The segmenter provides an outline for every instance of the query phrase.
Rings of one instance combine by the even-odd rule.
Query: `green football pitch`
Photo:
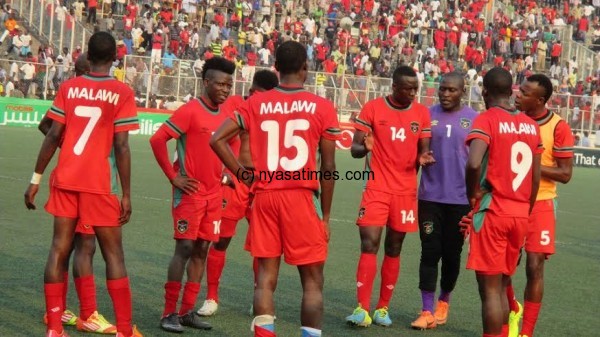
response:
[[[38,211],[26,211],[23,198],[42,139],[37,129],[1,128],[0,133],[0,230],[0,337],[42,336],[44,332],[43,272],[52,233],[51,217],[42,209],[48,194],[47,179],[50,169],[46,173],[37,201]],[[410,323],[420,310],[420,294],[417,287],[420,250],[418,234],[410,234],[404,244],[400,277],[392,300],[390,313],[394,323],[389,328],[373,327],[358,330],[348,327],[343,319],[355,308],[355,273],[359,250],[359,239],[355,221],[361,194],[362,182],[339,181],[336,186],[331,225],[332,231],[329,256],[326,266],[324,336],[481,336],[480,302],[473,272],[463,269],[452,299],[449,323],[435,330],[423,332],[410,330]],[[600,336],[600,320],[596,311],[600,303],[599,289],[600,271],[600,209],[597,202],[600,170],[576,168],[571,183],[560,188],[557,254],[548,261],[546,271],[546,294],[535,336]],[[174,248],[170,210],[170,186],[153,158],[147,137],[131,136],[133,213],[131,220],[123,229],[127,265],[133,292],[134,321],[146,336],[171,336],[158,327],[163,307],[164,285],[168,264]],[[247,227],[243,220],[228,252],[228,259],[222,278],[220,309],[216,316],[208,320],[215,326],[211,332],[187,331],[183,335],[238,336],[251,336],[249,308],[252,300],[252,282],[251,259],[242,248]],[[280,336],[299,336],[299,311],[301,295],[298,272],[290,266],[282,266],[276,296],[276,330]],[[111,303],[104,283],[104,264],[98,249],[95,264],[99,311],[114,322]],[[352,159],[349,153],[340,151],[337,156],[338,171],[362,170],[363,161]],[[521,265],[514,280],[520,301],[525,280],[524,269]],[[71,280],[68,297],[68,307],[77,312],[78,308],[74,286]],[[85,336],[72,328],[67,328],[71,336]],[[372,294],[375,302],[379,292],[377,280]],[[200,306],[205,297],[204,286],[197,302]]]

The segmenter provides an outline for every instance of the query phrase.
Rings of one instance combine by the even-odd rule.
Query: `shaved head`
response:
[[[74,66],[75,70],[76,76],[80,76],[86,74],[90,71],[90,63],[87,57],[87,52],[85,52],[80,55],[75,62]]]
[[[457,72],[452,72],[445,74],[442,79],[442,81],[446,81],[452,83],[456,83],[459,87],[463,88],[465,84],[465,80],[463,75],[461,73]]]

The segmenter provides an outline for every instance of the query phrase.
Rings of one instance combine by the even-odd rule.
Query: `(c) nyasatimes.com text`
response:
[[[261,171],[245,170],[241,169],[236,173],[236,177],[238,180],[254,180],[270,182],[275,181],[289,181],[312,180],[357,180],[362,181],[375,179],[375,175],[373,171],[346,171],[342,172],[338,171],[328,171],[324,172],[304,169],[297,171]]]

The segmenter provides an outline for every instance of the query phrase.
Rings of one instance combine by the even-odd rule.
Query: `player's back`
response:
[[[476,133],[489,139],[489,147],[482,166],[481,187],[491,193],[484,197],[481,202],[481,208],[489,208],[498,215],[509,216],[528,217],[529,202],[532,186],[532,170],[533,156],[542,152],[539,128],[535,122],[523,113],[516,111],[510,111],[497,107],[489,109],[476,118],[473,129],[467,139],[472,139]]]
[[[116,132],[133,130],[139,128],[133,91],[124,84],[109,76],[90,74],[71,79],[64,83],[60,88],[48,115],[52,119],[65,124],[64,137],[53,184],[60,188],[85,192],[105,194],[117,192],[117,173],[113,148],[113,139]]]
[[[244,97],[240,95],[232,95],[224,102],[220,105],[219,109],[228,115],[232,115],[237,109],[244,101]],[[241,148],[241,142],[240,137],[235,137],[229,144],[235,157],[239,156]]]
[[[262,179],[257,182],[256,189],[289,189],[302,188],[318,190],[319,186],[318,176],[314,173],[316,170],[319,141],[323,137],[334,140],[339,136],[340,130],[334,106],[331,102],[318,96],[306,91],[302,88],[278,87],[274,89],[253,95],[239,109],[238,117],[243,119],[242,124],[249,133],[252,158],[255,168],[259,174],[272,174],[271,183]]]

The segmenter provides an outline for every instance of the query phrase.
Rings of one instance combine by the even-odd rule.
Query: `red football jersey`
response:
[[[195,194],[185,196],[199,200],[207,200],[221,194],[223,165],[209,145],[209,141],[212,135],[229,115],[219,108],[212,108],[201,99],[194,98],[179,108],[174,113],[161,127],[170,135],[177,140],[177,159],[174,164],[174,169],[182,175],[194,178],[199,181],[198,190]],[[185,194],[178,189],[174,189],[174,197],[177,201]]]
[[[356,129],[372,134],[374,141],[372,153],[368,154],[366,166],[375,176],[366,183],[366,188],[399,195],[416,195],[417,189],[418,141],[422,138],[431,138],[431,125],[428,107],[414,101],[409,107],[402,109],[393,104],[388,96],[372,100],[366,103],[360,113],[354,125]]]
[[[47,114],[54,121],[65,124],[64,137],[52,184],[62,189],[92,193],[105,194],[117,193],[118,189],[117,169],[113,149],[114,133],[138,129],[139,125],[133,91],[126,85],[107,75],[90,74],[68,80],[61,85],[53,104]]]
[[[472,129],[466,140],[467,146],[474,139],[480,139],[486,142],[489,147],[482,163],[480,187],[490,192],[481,200],[480,209],[488,209],[499,216],[528,217],[530,196],[532,187],[532,167],[533,155],[543,153],[539,127],[536,122],[526,115],[517,111],[510,111],[497,107],[493,107],[480,114],[474,121]]]
[[[227,116],[232,116],[237,109],[244,101],[244,97],[239,95],[230,96],[225,102],[220,105],[220,110],[224,112]],[[239,137],[234,137],[229,144],[235,157],[237,158],[240,152],[241,142]]]
[[[299,88],[284,87],[280,86],[268,91],[254,94],[239,107],[235,114],[234,119],[242,129],[247,130],[249,134],[251,155],[257,174],[262,175],[269,173],[273,175],[271,180],[260,179],[256,184],[256,189],[296,189],[301,188],[319,190],[319,177],[315,173],[317,166],[318,147],[321,138],[332,140],[337,140],[341,134],[337,117],[336,109],[330,101]]]

